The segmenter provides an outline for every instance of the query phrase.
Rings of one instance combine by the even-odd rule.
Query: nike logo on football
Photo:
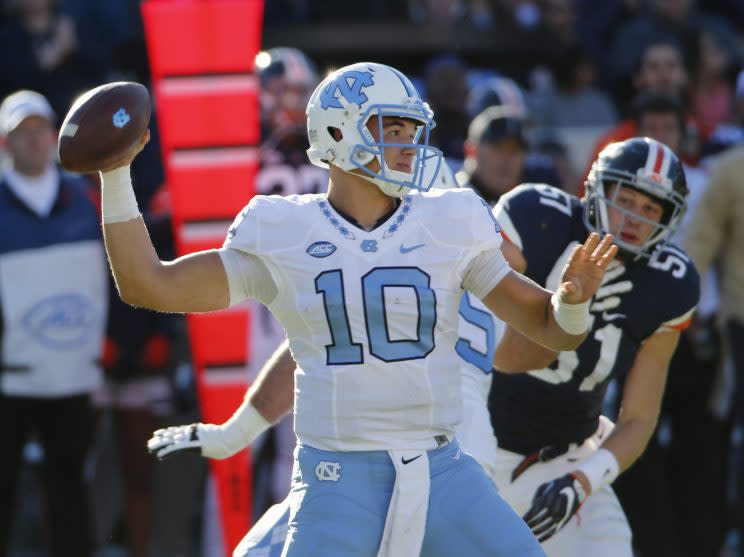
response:
[[[625,316],[627,315],[620,313],[611,313],[604,311],[602,315],[603,320],[608,321],[612,321],[618,319],[627,317]]]
[[[402,254],[406,254],[412,251],[425,246],[427,244],[423,243],[421,244],[417,244],[412,246],[406,247],[402,244],[400,246],[400,253]]]
[[[401,459],[402,464],[406,465],[415,460],[421,457],[423,455],[418,455],[418,456],[408,459],[407,459],[403,457]]]

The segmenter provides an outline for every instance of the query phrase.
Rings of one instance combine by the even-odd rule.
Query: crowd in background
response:
[[[456,45],[403,67],[433,108],[437,124],[430,141],[442,150],[458,181],[476,181],[495,199],[521,182],[544,182],[581,195],[589,164],[605,144],[641,134],[663,141],[683,159],[690,189],[689,212],[674,241],[688,248],[706,281],[696,323],[684,336],[672,365],[660,426],[644,457],[615,484],[629,518],[639,556],[742,557],[744,549],[744,413],[744,218],[744,133],[744,3],[734,0],[419,0],[354,3],[338,0],[274,0],[265,3],[265,27],[394,23],[422,29],[446,26],[496,33],[511,29],[524,39],[524,62],[519,43],[511,51],[493,53],[493,60],[509,58],[509,65],[488,64],[490,52],[458,52]],[[152,526],[175,521],[184,528],[171,536],[186,538],[185,529],[200,519],[204,466],[191,464],[183,474],[195,492],[190,513],[182,505],[151,503],[159,488],[163,502],[178,489],[153,481],[167,464],[155,464],[145,452],[145,441],[156,425],[197,413],[183,319],[136,310],[122,304],[109,283],[109,316],[102,362],[107,381],[90,392],[99,449],[117,439],[119,465],[93,458],[83,465],[91,483],[111,466],[122,474],[121,509],[94,509],[89,535],[91,550],[114,556],[112,545],[131,557],[198,554],[196,539],[185,544],[162,539],[170,530]],[[145,42],[138,0],[4,0],[0,21],[0,99],[20,89],[34,90],[48,99],[56,126],[77,94],[103,82],[121,79],[149,82]],[[276,49],[256,61],[262,87],[262,169],[255,188],[260,193],[308,193],[323,187],[324,179],[305,159],[304,105],[309,94],[329,67],[321,45],[314,50]],[[153,119],[153,139],[133,167],[133,182],[149,228],[162,258],[173,257],[165,178]],[[255,514],[283,498],[288,487],[293,439],[287,419],[256,446]],[[20,557],[45,554],[39,546],[50,534],[30,539],[16,523],[5,554]],[[40,515],[39,508],[54,510],[37,492],[30,503],[22,486],[12,501],[0,501],[0,506],[16,505],[18,522]],[[253,341],[266,344],[253,353],[269,355],[283,334],[259,307],[260,326]],[[24,468],[41,467],[46,454],[38,439],[31,437],[23,452]],[[289,165],[303,181],[280,183],[272,169]],[[64,178],[83,181],[93,195],[97,189],[95,176]],[[364,58],[395,65],[371,49]],[[8,355],[0,353],[0,374],[7,373]],[[607,413],[617,412],[611,388]],[[296,172],[305,165],[314,172]]]

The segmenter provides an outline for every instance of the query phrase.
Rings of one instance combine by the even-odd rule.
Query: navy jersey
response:
[[[697,272],[688,256],[679,248],[669,245],[656,250],[651,258],[634,261],[618,258],[610,264],[602,284],[590,304],[591,320],[590,331],[585,341],[574,351],[560,352],[557,360],[547,368],[522,374],[495,373],[489,402],[492,424],[501,448],[529,455],[547,445],[559,446],[582,441],[596,431],[607,384],[614,375],[622,376],[630,370],[642,342],[658,330],[686,328],[699,298],[699,282]],[[551,290],[557,289],[563,268],[574,246],[585,241],[588,231],[583,222],[584,204],[577,198],[548,185],[523,185],[502,197],[494,211],[506,237],[520,248],[527,261],[526,275]]]

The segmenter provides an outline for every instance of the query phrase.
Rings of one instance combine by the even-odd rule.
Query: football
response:
[[[151,113],[151,102],[149,93],[146,87],[137,82],[112,82],[97,87],[83,94],[75,100],[68,112],[60,128],[58,140],[58,152],[61,165],[67,170],[78,173],[90,173],[108,167],[125,157],[138,143],[147,129]]]

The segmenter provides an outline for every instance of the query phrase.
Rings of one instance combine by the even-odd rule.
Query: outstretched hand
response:
[[[595,294],[601,283],[608,265],[615,257],[618,251],[617,246],[613,244],[614,238],[611,234],[607,234],[600,240],[599,234],[592,232],[584,243],[575,247],[563,271],[560,285],[556,292],[562,302],[569,304],[579,304],[587,301]]]

